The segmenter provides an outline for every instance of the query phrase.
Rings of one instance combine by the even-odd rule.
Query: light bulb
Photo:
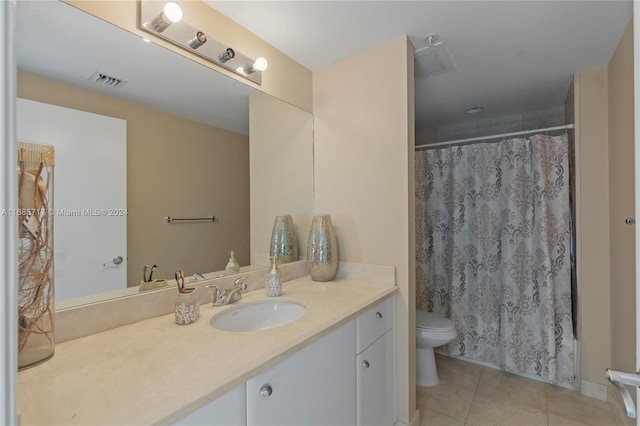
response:
[[[248,65],[243,68],[238,68],[236,71],[242,74],[248,75],[253,73],[257,71],[263,71],[267,69],[268,65],[267,60],[263,57],[258,57],[253,63]]]
[[[255,70],[262,71],[266,70],[268,67],[268,61],[263,57],[259,57],[253,62],[253,67]]]
[[[180,6],[175,3],[171,2],[164,6],[163,12],[167,19],[174,23],[179,22],[182,18],[183,14]]]
[[[149,23],[143,24],[154,31],[161,32],[165,30],[173,23],[179,22],[182,18],[182,11],[180,7],[176,3],[170,2],[165,5],[162,12],[157,16]]]

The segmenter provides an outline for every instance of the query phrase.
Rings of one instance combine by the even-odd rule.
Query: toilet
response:
[[[416,358],[417,370],[416,384],[419,386],[435,386],[439,383],[433,349],[446,344],[453,340],[457,334],[454,323],[450,320],[438,314],[421,310],[416,310]]]

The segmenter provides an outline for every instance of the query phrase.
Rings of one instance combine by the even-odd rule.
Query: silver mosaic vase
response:
[[[311,226],[309,238],[307,255],[311,279],[314,281],[324,282],[333,280],[336,276],[339,260],[337,243],[330,215],[325,214],[314,216]]]
[[[297,238],[293,222],[291,215],[277,215],[274,224],[272,232],[270,248],[270,255],[277,259],[278,264],[288,263],[290,262],[297,261],[299,256]]]

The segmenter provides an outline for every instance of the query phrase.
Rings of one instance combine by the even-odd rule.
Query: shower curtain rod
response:
[[[468,142],[487,140],[513,136],[524,135],[533,133],[551,131],[569,129],[573,129],[575,125],[571,124],[553,127],[521,131],[487,136],[470,138],[441,142],[430,144],[425,144],[416,146],[415,149],[426,148],[432,148],[445,145],[449,146],[457,144],[462,144]]]

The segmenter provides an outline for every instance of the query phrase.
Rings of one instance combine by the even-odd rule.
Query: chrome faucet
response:
[[[241,291],[245,291],[247,288],[247,284],[243,281],[247,278],[243,276],[236,279],[233,286],[223,291],[216,285],[211,284],[206,286],[206,288],[214,288],[213,306],[221,306],[229,304],[234,303],[241,299]]]

